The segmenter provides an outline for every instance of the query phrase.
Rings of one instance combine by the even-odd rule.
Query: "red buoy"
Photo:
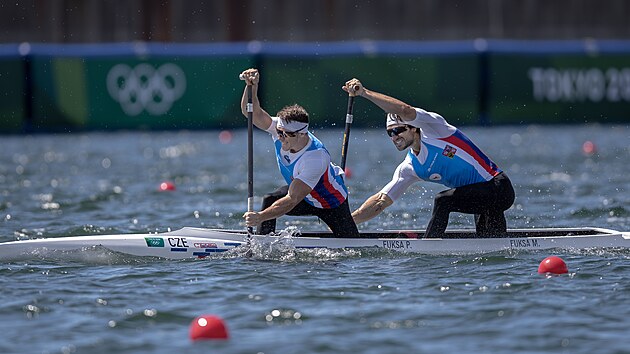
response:
[[[351,178],[352,178],[353,173],[351,169],[349,168],[351,167],[345,167],[345,171],[344,171],[346,178],[350,179]]]
[[[214,315],[200,315],[191,322],[189,332],[189,336],[191,340],[221,339],[228,339],[228,332],[223,320],[219,317]]]
[[[595,144],[591,141],[588,141],[588,140],[584,142],[582,146],[582,150],[585,155],[590,156],[596,153],[597,152],[597,148]]]
[[[166,182],[162,182],[159,187],[159,191],[173,191],[177,188],[175,186],[172,182],[164,181]]]
[[[233,137],[231,132],[227,130],[224,130],[219,133],[219,139],[220,143],[224,144],[228,144],[232,141],[232,137]]]
[[[566,264],[562,258],[555,256],[551,256],[544,259],[540,264],[538,269],[538,273],[545,274],[549,273],[554,274],[563,274],[568,273],[568,268]]]

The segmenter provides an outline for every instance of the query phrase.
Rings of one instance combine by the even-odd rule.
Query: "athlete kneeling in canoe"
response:
[[[258,226],[257,234],[267,234],[275,231],[277,217],[284,215],[315,215],[327,224],[335,237],[360,237],[349,208],[347,190],[342,177],[343,171],[331,162],[330,155],[322,143],[309,130],[309,117],[307,111],[297,104],[285,107],[277,113],[277,117],[272,117],[261,107],[257,94],[260,73],[255,69],[247,69],[241,75],[248,85],[252,85],[253,123],[256,127],[269,133],[273,139],[279,169],[287,184],[273,192],[264,196],[261,212],[246,212],[244,216],[247,226]],[[241,103],[243,114],[247,116],[247,91],[245,89]]]
[[[392,180],[377,193],[366,200],[352,215],[357,223],[364,222],[378,215],[400,197],[410,185],[421,180],[438,183],[450,188],[437,194],[434,200],[433,212],[425,234],[425,238],[439,238],[444,236],[450,213],[457,212],[475,215],[476,232],[478,237],[498,237],[505,235],[507,227],[504,211],[511,207],[515,197],[512,185],[508,177],[468,137],[438,114],[413,107],[395,98],[366,89],[358,79],[351,79],[342,88],[351,95],[364,97],[382,109],[387,113],[386,125],[388,134],[396,148],[400,151],[410,148],[404,161],[396,168]]]

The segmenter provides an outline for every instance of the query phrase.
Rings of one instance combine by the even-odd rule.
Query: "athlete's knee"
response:
[[[504,211],[510,208],[514,204],[515,200],[515,193],[513,188],[511,184],[508,185],[501,189],[497,197],[497,207]]]

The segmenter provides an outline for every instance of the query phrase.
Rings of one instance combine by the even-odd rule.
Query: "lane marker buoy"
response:
[[[227,130],[224,130],[219,133],[219,139],[220,143],[224,144],[228,144],[231,143],[232,139],[233,136],[231,132]]]
[[[588,141],[588,140],[584,142],[582,146],[582,150],[585,155],[590,156],[594,155],[597,152],[597,148],[595,144],[591,141]]]
[[[557,256],[549,256],[543,260],[540,264],[538,269],[538,273],[545,274],[549,273],[552,274],[564,274],[568,273],[568,268],[564,260]]]
[[[172,191],[176,190],[176,189],[175,185],[171,182],[167,181],[165,181],[161,183],[159,187],[159,191]]]
[[[200,315],[191,322],[189,332],[189,336],[191,340],[221,339],[228,339],[228,332],[224,322],[220,317],[213,315]]]

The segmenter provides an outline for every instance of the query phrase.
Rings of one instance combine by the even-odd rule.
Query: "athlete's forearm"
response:
[[[293,209],[301,200],[297,200],[289,195],[287,195],[275,201],[271,206],[259,212],[260,222],[264,221],[277,218],[284,215]]]
[[[352,213],[352,217],[357,224],[367,221],[379,215],[382,211],[393,203],[390,197],[383,193],[377,193],[366,200],[361,207],[356,210]]]
[[[253,124],[260,129],[265,130],[269,127],[271,120],[269,115],[260,105],[257,93],[258,86],[257,84],[252,86],[252,95],[253,117]],[[243,115],[247,117],[248,113],[247,110],[247,103],[248,99],[247,94],[247,85],[244,90],[241,102],[241,106]]]
[[[414,108],[408,104],[400,100],[387,95],[364,88],[362,96],[369,100],[375,104],[383,110],[388,113],[393,113],[398,115],[406,120],[411,120],[415,119],[416,113]]]
[[[308,194],[312,191],[311,187],[298,178],[296,178],[290,183],[287,195],[277,200],[269,207],[259,213],[259,217],[262,219],[261,222],[267,220],[274,219],[283,215],[284,215],[290,211],[303,200],[305,199]]]

